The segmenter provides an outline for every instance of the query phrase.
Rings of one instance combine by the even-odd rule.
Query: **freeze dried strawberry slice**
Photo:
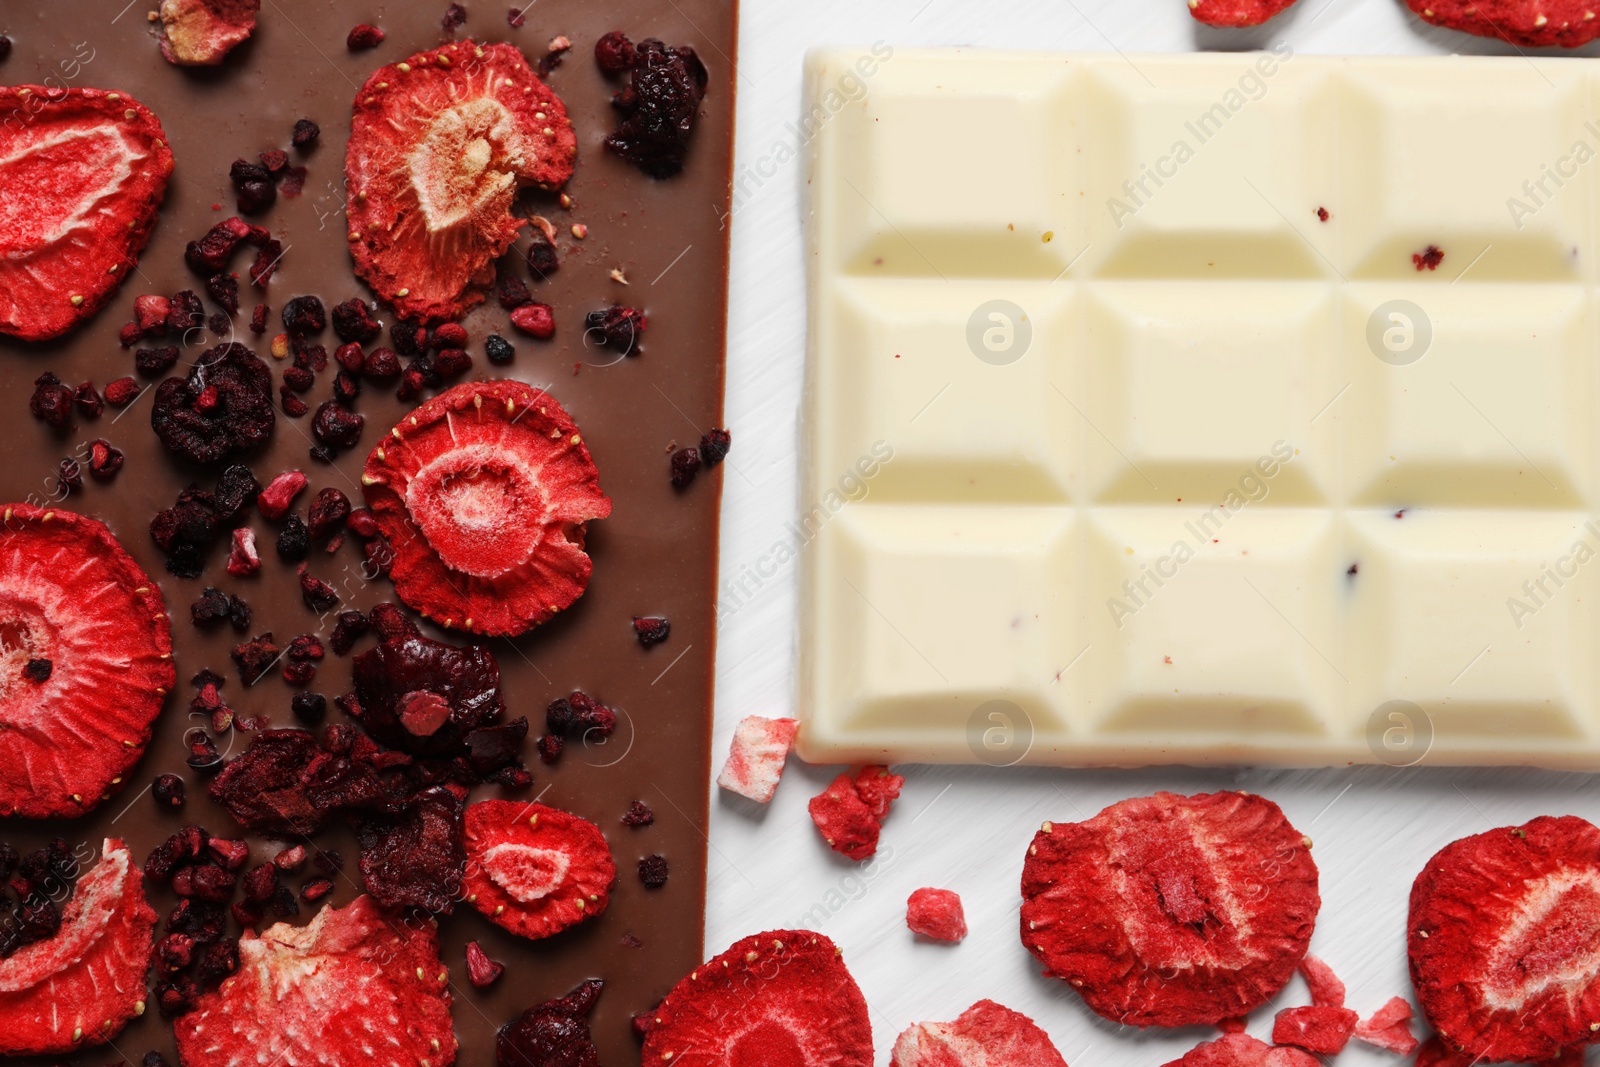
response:
[[[403,318],[424,321],[452,320],[484,299],[483,289],[494,280],[494,260],[508,249],[526,222],[509,211],[520,186],[558,189],[572,175],[577,141],[563,104],[532,70],[520,51],[510,44],[478,44],[468,40],[418,54],[375,71],[357,94],[346,160],[349,242],[357,274]]]
[[[649,1016],[642,1057],[643,1063],[691,1067],[745,1067],[756,1064],[787,1067],[872,1067],[873,1055],[868,1007],[833,942],[818,933],[777,929],[745,938],[680,981]]]
[[[173,1026],[183,1067],[230,1067],[247,1062],[292,1067],[344,1067],[359,1063],[426,1064],[449,1067],[456,1059],[448,975],[439,957],[437,930],[433,922],[386,916],[368,896],[359,896],[343,909],[325,907],[303,928],[281,923],[239,941],[239,967],[220,987],[199,997],[194,1010],[180,1017]]]
[[[757,716],[748,716],[739,723],[726,761],[716,781],[720,787],[763,804],[770,802],[777,787],[799,726],[798,720],[787,718],[769,719]]]
[[[101,859],[78,881],[72,897],[61,910],[59,930],[51,937],[25,946],[0,962],[0,1055],[60,1054],[107,1042],[145,1008],[145,973],[151,950],[156,914],[145,899],[141,873],[121,839],[105,839]]]
[[[976,1003],[951,1023],[917,1023],[900,1034],[893,1049],[890,1067],[1067,1067],[1066,1062],[1044,1031],[1029,1017],[986,999]]]
[[[1209,25],[1226,28],[1239,28],[1259,25],[1268,21],[1293,4],[1296,0],[1189,0],[1190,13],[1196,20]]]
[[[1276,1014],[1272,1035],[1274,1042],[1281,1045],[1290,1045],[1323,1055],[1337,1055],[1347,1044],[1358,1023],[1357,1012],[1341,1007],[1306,1006],[1284,1009]]]
[[[0,814],[36,818],[81,816],[118,790],[151,737],[151,727],[176,679],[169,623],[161,592],[101,522],[69,511],[4,504],[0,533],[0,739]],[[30,663],[48,663],[47,676],[38,667],[29,672]]]
[[[174,163],[161,123],[147,108],[124,94],[94,89],[55,89],[27,85],[0,88],[0,112],[21,119],[0,124],[0,332],[33,341],[55,338],[95,314],[113,295],[136,264],[151,234]]]
[[[1408,943],[1412,980],[1425,1016],[1448,1046],[1470,1057],[1490,1061],[1536,1062],[1552,1058],[1564,1049],[1600,1039],[1590,1024],[1600,1018],[1600,828],[1576,816],[1540,817],[1520,827],[1501,828],[1455,841],[1432,856],[1411,889]]]
[[[466,811],[465,828],[468,862],[464,882],[468,903],[496,924],[522,937],[539,940],[605,911],[617,871],[604,837],[597,826],[575,815],[542,805],[492,800],[471,805]]]
[[[1413,1014],[1411,1005],[1401,997],[1394,997],[1370,1017],[1357,1025],[1353,1035],[1358,1040],[1405,1056],[1415,1050],[1419,1042],[1411,1030],[1410,1024]]]
[[[517,381],[490,381],[459,385],[424,403],[398,424],[368,457],[362,480],[366,502],[394,554],[390,577],[404,603],[442,625],[488,635],[516,635],[548,619],[583,595],[593,564],[583,549],[585,522],[610,515],[611,502],[600,490],[597,471],[575,424],[551,396]]]
[[[1590,0],[1406,0],[1408,8],[1430,24],[1530,47],[1579,47],[1600,36],[1600,21]]]
[[[1022,878],[1021,940],[1054,975],[1068,981],[1094,1011],[1113,1021],[1136,1026],[1210,1025],[1252,1011],[1284,987],[1305,954],[1320,903],[1317,871],[1306,839],[1290,825],[1277,805],[1263,798],[1231,792],[1184,797],[1164,792],[1115,804],[1084,823],[1046,823],[1031,843]]]
[[[1164,1067],[1321,1067],[1321,1062],[1309,1053],[1297,1048],[1269,1045],[1244,1033],[1226,1034],[1220,1039],[1199,1045]]]

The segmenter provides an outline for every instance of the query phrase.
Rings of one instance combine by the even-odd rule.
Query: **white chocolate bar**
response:
[[[1600,768],[1600,318],[1596,308],[1600,74],[1583,60],[1310,58],[1281,47],[1273,53],[1154,56],[823,50],[807,60],[811,307],[804,460],[799,752],[808,760],[1065,765],[1435,763]]]

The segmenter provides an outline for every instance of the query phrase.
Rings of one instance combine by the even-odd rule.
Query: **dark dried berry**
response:
[[[703,463],[708,468],[721,463],[731,448],[731,433],[724,429],[714,428],[701,437],[699,449]]]
[[[267,320],[270,310],[267,304],[259,303],[254,306],[251,316],[249,327],[252,333],[260,335],[265,332]]]
[[[639,167],[645,173],[657,179],[671,177],[681,171],[691,135],[708,80],[707,71],[691,47],[672,48],[655,39],[647,39],[636,45],[630,85],[612,98],[619,115],[617,130],[605,139],[606,149]]]
[[[361,390],[361,382],[358,376],[346,370],[340,370],[335,376],[333,388],[334,400],[347,407],[351,405],[359,397]]]
[[[453,909],[466,863],[463,824],[466,790],[459,787],[434,786],[417,794],[398,817],[364,819],[358,826],[360,849],[359,865],[366,890],[380,903],[389,907],[420,907],[432,912],[449,914]]]
[[[149,525],[152,538],[167,557],[167,569],[179,577],[197,577],[203,569],[206,553],[221,531],[222,525],[211,495],[192,487],[180,493],[174,506],[157,513]]]
[[[331,314],[335,333],[342,341],[349,342],[365,343],[377,337],[381,331],[381,325],[372,318],[371,308],[363,299],[351,298],[333,307]]]
[[[240,305],[239,294],[239,284],[237,275],[230,273],[219,273],[207,278],[206,287],[208,296],[231,316],[237,313]],[[227,332],[226,320],[223,320],[223,330],[216,330],[216,323],[211,324],[213,331],[222,334]]]
[[[263,863],[253,868],[241,878],[241,887],[245,900],[256,903],[264,903],[271,899],[279,885],[279,869],[273,863]]]
[[[10,57],[13,49],[13,42],[8,36],[0,35],[0,62],[3,62]]]
[[[228,619],[235,630],[242,632],[250,628],[254,614],[248,603],[238,595],[230,595]]]
[[[504,965],[490,959],[476,941],[470,941],[464,946],[469,979],[475,988],[483,989],[493,985],[505,971]]]
[[[670,621],[663,617],[633,617],[633,628],[636,636],[642,646],[649,647],[664,642],[670,635]]]
[[[25,664],[23,670],[24,675],[32,681],[40,683],[48,680],[53,672],[53,662],[47,658],[30,658]]]
[[[633,354],[637,351],[647,326],[647,318],[642,310],[617,306],[588,313],[585,320],[586,331],[584,339],[628,355]]]
[[[448,381],[459,377],[472,368],[472,356],[462,349],[453,348],[440,351],[435,357],[433,363],[435,370],[442,381]]]
[[[659,854],[652,854],[641,859],[638,864],[638,871],[641,882],[648,888],[654,889],[665,885],[668,878],[668,865],[665,857]]]
[[[124,453],[104,439],[96,439],[89,444],[89,470],[92,477],[101,482],[108,482],[115,478],[122,468],[125,461]]]
[[[421,755],[462,755],[465,736],[472,730],[498,722],[505,710],[499,692],[499,668],[492,653],[481,644],[459,647],[422,637],[410,628],[409,622],[391,607],[375,606],[371,619],[380,631],[407,628],[353,659],[354,695],[360,711],[354,713],[374,738],[388,746]],[[436,698],[444,703],[444,716],[437,715],[437,703],[422,698]]]
[[[104,399],[114,407],[121,408],[132,402],[139,394],[140,388],[133,377],[122,377],[109,382],[104,389]]]
[[[308,608],[320,614],[331,610],[338,605],[341,599],[337,591],[326,582],[313,576],[302,567],[299,578],[302,597]]]
[[[196,626],[205,629],[215,628],[228,619],[230,605],[228,595],[219,589],[208,586],[190,606],[191,622]]]
[[[288,517],[276,538],[276,550],[280,558],[295,562],[303,561],[308,556],[310,549],[310,536],[308,527],[297,513]]]
[[[322,641],[315,634],[302,634],[292,639],[285,654],[292,660],[301,661],[321,660],[325,655],[325,651]]]
[[[635,58],[634,45],[622,31],[611,31],[600,37],[596,42],[594,51],[597,64],[604,73],[614,75],[623,73],[633,67]]]
[[[281,385],[279,389],[281,407],[285,415],[292,418],[300,418],[309,412],[309,405],[296,394],[289,385]]]
[[[450,348],[462,348],[469,342],[469,336],[465,328],[458,323],[448,322],[437,326],[430,341],[430,347],[437,352]]]
[[[317,852],[314,856],[312,861],[315,866],[326,875],[334,876],[342,872],[344,865],[342,854],[335,850],[328,850],[324,849]]]
[[[53,372],[45,371],[35,381],[35,388],[29,403],[30,410],[34,417],[44,422],[59,433],[65,433],[71,426],[74,397],[74,391],[63,383]]]
[[[624,825],[631,827],[639,827],[651,825],[654,821],[653,811],[643,801],[635,800],[621,819]]]
[[[193,1009],[200,992],[193,979],[183,975],[179,975],[156,986],[157,1005],[161,1015],[165,1018],[172,1018],[185,1014]]]
[[[283,325],[291,338],[302,339],[321,332],[325,327],[327,322],[326,313],[322,301],[315,295],[294,297],[284,307],[281,314]]]
[[[270,631],[259,635],[234,647],[231,652],[231,656],[238,668],[241,680],[247,685],[253,684],[268,672],[279,658],[281,650],[273,641],[273,636]]]
[[[214,335],[221,337],[229,335],[231,331],[231,321],[229,315],[219,311],[209,316],[207,320],[207,329]]]
[[[701,461],[698,449],[690,447],[679,449],[672,453],[670,463],[670,475],[672,487],[682,490],[693,482],[701,466]]]
[[[200,297],[193,290],[182,290],[169,299],[166,323],[167,331],[182,335],[202,325],[204,318],[204,308]],[[218,272],[221,268],[220,264],[216,269],[204,272],[207,276]]]
[[[441,21],[442,28],[447,32],[451,32],[465,24],[467,17],[465,9],[458,3],[450,3],[446,9]]]
[[[386,33],[381,29],[373,25],[363,23],[353,27],[347,36],[347,49],[352,52],[367,50],[377,47],[385,39]]]
[[[364,425],[364,416],[351,411],[336,401],[330,399],[319,406],[313,418],[312,432],[319,442],[331,448],[350,448],[358,442]]]
[[[291,141],[295,148],[304,149],[315,143],[320,135],[320,127],[310,119],[303,118],[296,121],[291,136]]]
[[[497,334],[492,334],[485,341],[486,355],[490,363],[500,365],[511,363],[515,355],[515,347],[502,336]]]
[[[307,366],[294,365],[285,368],[282,374],[283,384],[296,392],[301,393],[309,391],[315,383],[315,373]]]
[[[364,367],[366,356],[360,344],[353,342],[348,342],[337,347],[334,353],[334,359],[342,369],[353,374],[360,374]]]
[[[557,248],[549,236],[540,229],[535,228],[531,233],[530,242],[526,255],[526,261],[532,277],[536,280],[543,281],[558,270],[560,265]]]
[[[185,258],[189,266],[204,278],[219,273],[224,269],[239,243],[251,235],[251,226],[235,216],[218,223],[197,241],[190,242],[185,248]],[[193,322],[176,326],[169,317],[169,327],[181,332],[199,323]]]
[[[395,351],[386,347],[381,347],[374,350],[366,356],[361,371],[369,378],[375,380],[387,380],[398,376],[402,370],[399,358]]]
[[[103,412],[105,403],[91,381],[85,381],[78,386],[74,393],[74,402],[80,414],[89,419],[98,418]]]
[[[329,646],[336,655],[347,655],[357,640],[371,630],[371,623],[361,612],[352,610],[341,613],[329,639]]]
[[[73,457],[64,457],[58,465],[57,472],[58,483],[66,495],[82,489],[83,485],[81,465]]]
[[[312,692],[297,692],[291,700],[291,710],[296,719],[308,725],[319,725],[326,717],[327,701],[323,694]]]
[[[136,371],[147,377],[156,377],[163,374],[176,364],[179,357],[179,348],[168,346],[154,349],[139,349],[135,351]]]
[[[203,990],[210,990],[219,985],[237,970],[240,962],[238,940],[225,940],[205,947],[200,954],[195,974],[199,987]]]
[[[545,734],[537,739],[535,746],[543,763],[550,765],[558,761],[564,748],[564,741],[561,736],[554,734]]]
[[[268,366],[240,343],[232,342],[206,351],[186,379],[167,378],[156,389],[151,423],[163,444],[177,456],[207,466],[255,452],[269,437],[276,421],[271,399],[271,375]]]
[[[193,770],[209,772],[218,769],[221,765],[221,757],[212,739],[204,733],[196,733],[189,740],[190,753],[185,762]]]
[[[286,663],[281,672],[283,679],[292,686],[302,686],[310,683],[316,677],[316,664],[309,662],[300,662],[298,663]]]
[[[591,1037],[587,1019],[605,984],[599,980],[590,980],[583,983],[564,997],[529,1009],[499,1030],[496,1037],[496,1059],[499,1067],[528,1067],[532,1065],[560,1065],[564,1067],[599,1067],[599,1055]]]
[[[214,506],[223,521],[230,522],[242,518],[260,493],[262,488],[250,468],[243,464],[234,464],[225,469],[219,477],[217,485],[213,493]]]
[[[501,305],[508,310],[513,310],[531,302],[533,298],[526,284],[519,278],[507,272],[502,272],[497,283],[497,298]]]
[[[307,882],[300,891],[301,898],[308,903],[314,903],[329,895],[334,890],[334,883],[328,879],[318,879]]]
[[[330,465],[334,463],[337,457],[337,452],[325,445],[320,444],[312,446],[307,453],[311,459],[319,463]]]
[[[258,288],[266,287],[279,266],[284,250],[280,242],[276,240],[268,240],[260,248],[248,271],[252,284]],[[265,331],[265,310],[263,310],[260,328],[256,328],[253,316],[252,329],[259,334]]]
[[[351,511],[350,501],[342,491],[335,487],[327,487],[320,491],[314,499],[309,510],[309,533],[312,541],[321,541],[340,527],[347,519]]]
[[[419,355],[427,348],[428,334],[426,327],[412,323],[397,321],[390,326],[390,335],[394,350],[401,356],[410,357]]]

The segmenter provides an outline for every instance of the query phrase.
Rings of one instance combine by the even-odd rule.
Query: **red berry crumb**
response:
[[[949,889],[919,888],[908,897],[906,921],[908,927],[913,933],[935,940],[947,942],[960,942],[968,933],[960,896]]]
[[[638,873],[641,881],[646,888],[654,889],[664,886],[668,879],[668,864],[665,858],[659,854],[652,854],[641,859],[638,864]]]
[[[630,827],[639,827],[651,825],[654,821],[654,813],[643,801],[634,800],[621,820],[623,824]]]
[[[642,646],[649,647],[664,642],[670,634],[670,621],[663,617],[633,617],[633,629],[638,640]]]
[[[465,952],[469,979],[475,988],[484,989],[493,985],[504,973],[504,965],[490,959],[476,940],[466,943]]]
[[[87,419],[96,419],[103,413],[104,404],[101,396],[90,381],[85,381],[78,386],[74,394],[74,401],[80,413]]]
[[[257,508],[264,517],[275,521],[285,518],[295,498],[308,485],[308,479],[304,473],[296,469],[279,473],[257,497]]]
[[[513,310],[510,317],[514,326],[538,339],[549,339],[556,329],[551,306],[543,303],[531,302],[522,305]]]
[[[44,422],[59,433],[64,433],[70,428],[74,401],[74,391],[62,383],[54,373],[45,371],[37,378],[29,406],[34,417]]]
[[[386,34],[380,27],[363,23],[353,27],[347,36],[347,49],[352,52],[367,50],[377,47],[385,38]]]
[[[612,75],[620,74],[632,68],[635,60],[635,47],[626,35],[620,31],[612,31],[605,34],[595,42],[595,59],[602,72]]]
[[[104,439],[96,439],[90,443],[89,472],[98,481],[107,482],[115,478],[124,465],[124,453]]]
[[[1320,221],[1327,222],[1331,215],[1325,207],[1319,206],[1317,209],[1316,214]]]
[[[104,392],[105,400],[114,407],[121,408],[132,402],[139,395],[140,387],[133,377],[122,377],[109,382],[106,386]]]
[[[1436,246],[1430,244],[1422,253],[1413,253],[1412,260],[1415,268],[1419,273],[1425,269],[1432,271],[1437,269],[1444,257],[1444,252]]]
[[[693,482],[701,466],[700,454],[696,448],[689,447],[679,449],[672,453],[670,460],[670,478],[672,486],[676,489],[684,489]]]

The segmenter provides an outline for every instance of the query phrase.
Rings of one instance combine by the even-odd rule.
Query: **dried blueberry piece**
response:
[[[535,228],[531,234],[530,242],[526,255],[526,261],[532,276],[537,280],[545,280],[559,269],[559,256],[553,241],[542,230]]]
[[[364,425],[364,416],[353,412],[335,400],[328,400],[319,406],[313,418],[313,434],[319,442],[331,448],[350,448],[358,442]]]
[[[486,340],[486,355],[490,363],[500,365],[511,363],[515,355],[515,348],[506,338],[497,334],[491,334]]]
[[[214,587],[207,587],[191,605],[190,610],[192,623],[202,629],[213,629],[228,619],[230,606],[228,594]]]
[[[714,428],[701,437],[699,450],[705,466],[712,467],[723,461],[731,448],[731,433],[724,429]]]
[[[707,71],[691,47],[672,48],[653,38],[642,41],[635,47],[630,85],[612,99],[619,116],[617,130],[605,139],[606,148],[654,178],[668,178],[680,172],[687,154],[689,141],[708,82]]]
[[[648,888],[654,889],[664,886],[668,879],[668,865],[665,857],[659,854],[652,854],[641,859],[638,864],[638,871],[641,882]]]
[[[276,551],[281,558],[295,562],[303,561],[308,556],[310,549],[310,535],[308,527],[297,513],[287,519],[276,538]]]
[[[30,412],[38,419],[53,428],[59,434],[63,434],[70,429],[74,402],[74,391],[63,383],[53,372],[45,371],[35,381],[35,388],[29,403]]]
[[[327,699],[323,694],[312,692],[296,692],[291,701],[291,710],[296,719],[308,725],[319,725],[326,717]]]
[[[696,448],[689,447],[679,449],[672,453],[670,461],[670,477],[672,486],[676,489],[684,489],[693,482],[701,466],[700,454]]]
[[[314,144],[320,135],[320,127],[313,121],[306,118],[300,118],[294,125],[291,137],[291,142],[296,148],[305,149]]]

